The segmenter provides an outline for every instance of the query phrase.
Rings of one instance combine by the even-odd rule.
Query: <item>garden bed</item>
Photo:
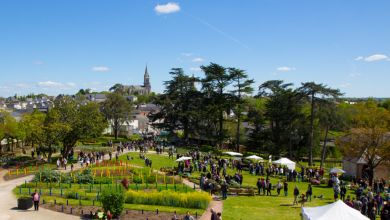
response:
[[[41,205],[41,207],[54,211],[82,217],[84,219],[91,219],[91,213],[95,213],[99,210],[103,210],[101,207],[89,206],[67,206],[50,204],[46,203],[47,204]],[[156,211],[136,210],[124,210],[121,215],[119,219],[145,220],[145,219],[154,220],[171,220],[174,215],[174,212],[160,212],[159,210],[157,215],[157,208]],[[176,215],[180,219],[184,218],[185,214],[181,213]],[[197,213],[194,214],[194,218]],[[202,214],[200,212],[199,216]]]

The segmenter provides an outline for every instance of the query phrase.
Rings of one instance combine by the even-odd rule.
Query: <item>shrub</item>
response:
[[[189,208],[193,208],[206,209],[211,199],[210,195],[205,192],[197,192],[183,193],[166,190],[160,192],[156,191],[147,192],[141,191],[135,191],[129,190],[126,195],[126,203],[133,204],[157,205],[166,206],[180,207]]]
[[[156,182],[156,177],[153,175],[149,176],[147,178],[147,183],[148,183],[152,184]]]
[[[120,216],[124,208],[125,198],[125,196],[122,190],[117,190],[108,188],[103,191],[100,197],[100,202],[101,200],[104,210],[106,211],[110,210],[111,213],[116,217]]]
[[[93,181],[93,179],[92,170],[88,168],[88,169],[83,170],[81,173],[76,173],[76,178],[78,182],[78,183],[87,184],[92,183]]]
[[[44,170],[44,171],[36,173],[34,178],[33,181],[35,182],[39,182],[41,179],[41,182],[59,182],[60,178],[60,173],[58,171],[48,170]]]
[[[78,199],[76,195],[76,192],[70,191],[66,193],[66,198],[71,199]]]
[[[140,184],[142,184],[143,181],[142,178],[141,178],[137,176],[136,175],[133,179],[133,183]]]

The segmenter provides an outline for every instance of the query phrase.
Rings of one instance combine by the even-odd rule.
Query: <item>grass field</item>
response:
[[[292,206],[293,200],[293,189],[295,185],[297,185],[301,193],[305,193],[308,187],[308,183],[306,182],[297,183],[293,182],[289,182],[289,192],[287,197],[283,196],[276,196],[276,190],[271,191],[275,196],[229,196],[227,200],[224,200],[223,220],[230,220],[263,219],[267,220],[282,219],[297,220],[301,219],[300,214],[301,210],[300,205]],[[304,206],[322,206],[334,202],[332,188],[329,188],[324,185],[313,186],[313,197],[311,202],[307,202]],[[168,159],[167,156],[154,154],[146,154],[153,162],[152,168],[157,169],[164,167],[170,167],[178,165],[172,159]],[[255,176],[248,173],[248,171],[243,171],[243,186],[250,186],[255,187],[259,176]],[[144,165],[144,161],[139,158],[139,153],[129,153],[134,159],[131,163],[142,166]],[[279,177],[271,177],[271,182],[274,186],[280,180]],[[191,177],[200,177],[200,172],[192,172]],[[234,175],[236,171],[231,169],[226,170],[230,175]],[[323,199],[314,198],[314,196],[318,196],[323,194]],[[352,191],[348,191],[352,198],[354,195]],[[121,158],[126,158],[126,156],[122,154]]]
[[[297,185],[301,193],[305,193],[307,189],[308,183],[294,183],[290,182],[288,196],[284,196],[282,191],[280,196],[276,196],[276,190],[272,191],[273,196],[256,196],[252,197],[236,196],[231,196],[226,200],[224,202],[223,220],[229,220],[261,219],[268,220],[280,219],[299,220],[300,218],[300,205],[292,206],[293,200],[293,189],[295,185]],[[322,185],[320,186],[313,186],[313,197],[311,202],[305,203],[305,206],[322,206],[333,202],[333,190]],[[323,199],[314,198],[314,196],[318,196],[323,195]],[[278,181],[274,178],[270,181],[274,184]]]
[[[155,153],[149,153],[145,156],[152,160],[152,169],[156,170],[160,170],[160,168],[165,167],[172,167],[177,166],[177,162],[175,162],[175,159],[169,159],[168,156],[164,155],[160,155]],[[130,152],[119,157],[119,160],[126,161],[127,161],[127,155],[131,156],[133,159],[128,162],[132,164],[139,166],[145,166],[145,164],[144,160],[139,157],[139,152]]]

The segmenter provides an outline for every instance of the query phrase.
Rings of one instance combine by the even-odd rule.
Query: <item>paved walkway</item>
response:
[[[45,209],[41,209],[37,212],[31,209],[26,211],[16,209],[17,203],[15,195],[13,195],[12,190],[18,185],[22,185],[25,181],[29,181],[34,177],[31,175],[8,181],[5,181],[3,177],[7,174],[8,170],[4,170],[0,172],[0,220],[11,220],[15,219],[20,220],[53,220],[82,219],[79,217],[75,216],[53,211]],[[211,208],[217,212],[223,212],[223,203],[217,198],[219,197],[213,195],[213,201],[210,202],[209,206],[203,215],[198,220],[209,220],[211,217]],[[192,188],[194,184],[186,179],[183,179],[183,183]],[[77,170],[81,168],[80,164],[74,164],[74,170]],[[195,187],[197,191],[201,191],[200,187],[196,183]],[[68,165],[69,169],[65,170],[61,169],[60,172],[70,172],[70,168]],[[109,160],[109,154],[105,155],[104,160]],[[148,154],[154,154],[157,152],[149,151]],[[123,154],[131,151],[124,150]],[[113,160],[115,160],[115,154],[113,154]]]
[[[37,212],[32,209],[25,211],[16,209],[17,205],[16,197],[11,191],[18,185],[22,185],[25,181],[29,181],[34,177],[31,175],[19,178],[13,180],[5,181],[3,177],[7,174],[8,170],[4,170],[0,172],[0,220],[55,220],[71,220],[82,219],[79,217],[75,216],[53,211],[47,209],[41,208]],[[74,164],[74,170],[80,169],[81,167],[79,163]],[[62,169],[58,171],[65,172],[70,172],[70,167],[69,165],[67,170]],[[108,160],[110,155],[106,154],[103,160]],[[113,152],[113,160],[115,160],[115,155]],[[130,152],[126,150],[122,153]]]
[[[25,180],[30,181],[33,177],[32,175],[8,181],[4,181],[3,177],[7,172],[7,170],[3,170],[0,174],[0,219],[3,220],[52,220],[54,219],[59,220],[68,219],[73,220],[80,219],[80,217],[65,214],[41,208],[39,211],[35,211],[32,209],[25,211],[16,209],[17,203],[16,198],[11,191],[18,185],[23,184]]]

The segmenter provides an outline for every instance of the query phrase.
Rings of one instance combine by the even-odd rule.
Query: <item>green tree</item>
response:
[[[269,150],[274,154],[279,154],[286,150],[289,152],[289,156],[293,158],[293,152],[297,152],[300,145],[303,140],[300,138],[305,131],[304,127],[303,100],[302,94],[298,91],[291,88],[292,84],[288,83],[284,83],[280,80],[272,80],[264,83],[259,87],[259,96],[267,99],[265,106],[265,111],[264,115],[268,123],[269,132],[267,132],[269,136],[268,139],[270,142],[269,144],[271,148]]]
[[[39,144],[41,142],[43,134],[43,128],[46,115],[44,113],[37,111],[35,111],[30,114],[24,114],[20,122],[21,128],[21,130],[23,130],[25,134],[25,141],[29,143],[31,143],[31,147],[34,148],[35,144]]]
[[[337,106],[335,102],[326,100],[323,100],[323,103],[322,103],[318,113],[319,121],[319,125],[324,129],[324,133],[323,144],[321,154],[321,159],[320,168],[324,167],[324,163],[326,158],[327,150],[328,136],[330,131],[334,129],[336,129],[342,126],[344,120],[343,120]]]
[[[113,215],[115,217],[119,217],[121,214],[124,208],[125,198],[125,196],[122,189],[118,190],[114,189],[104,189],[100,197],[100,201],[102,202],[103,208],[106,211],[110,211]]]
[[[110,92],[113,92],[118,93],[124,95],[125,91],[124,90],[124,86],[121,84],[118,83],[116,84],[109,89]]]
[[[102,110],[105,116],[109,121],[114,131],[115,139],[119,138],[118,137],[121,125],[126,121],[130,119],[132,108],[132,106],[130,102],[126,100],[126,98],[122,95],[116,92],[114,92],[107,95],[107,99],[102,104]]]
[[[315,114],[318,107],[317,105],[319,100],[330,98],[336,98],[342,95],[338,89],[333,89],[326,86],[322,84],[317,84],[314,82],[305,82],[307,83],[302,83],[302,85],[299,89],[310,101],[310,123],[309,146],[309,166],[313,165],[313,161],[314,135],[315,132],[314,123],[316,116]]]
[[[166,130],[178,137],[177,132],[183,131],[183,138],[187,143],[189,135],[194,133],[194,129],[196,122],[196,111],[198,111],[198,103],[196,101],[196,96],[198,93],[194,85],[197,80],[195,77],[191,77],[185,74],[181,68],[173,68],[170,73],[172,79],[164,83],[166,88],[163,94],[156,97],[154,103],[161,107],[160,111],[150,115],[151,120],[154,122],[154,126],[164,130]]]
[[[48,148],[48,162],[51,162],[51,158],[54,151],[53,148],[54,146],[58,146],[66,134],[71,130],[71,126],[68,124],[61,121],[61,115],[58,109],[51,109],[47,114],[44,121],[43,126],[43,134],[41,138],[41,144]]]
[[[9,150],[13,151],[14,149],[14,138],[18,141],[21,134],[20,128],[18,123],[16,119],[9,114],[8,112],[2,111],[0,113],[0,133],[3,137],[1,140],[5,138],[7,141],[8,146]]]
[[[359,158],[361,157],[366,161],[369,170],[368,174],[370,185],[372,185],[374,170],[378,165],[390,162],[390,137],[389,133],[390,125],[390,112],[383,108],[377,107],[376,103],[368,101],[368,102],[359,104],[355,106],[352,118],[351,128],[345,136],[338,138],[336,143],[341,147],[342,152],[346,155]]]
[[[54,108],[60,116],[60,122],[65,124],[70,128],[64,134],[61,141],[63,146],[63,150],[62,153],[65,158],[70,151],[74,148],[78,140],[83,138],[96,137],[100,136],[108,124],[100,110],[100,106],[96,103],[91,102],[85,105],[82,105],[73,99],[69,97],[64,97],[57,100]]]
[[[202,88],[204,95],[205,100],[208,105],[204,106],[204,108],[208,108],[209,113],[214,112],[217,116],[216,120],[218,124],[217,133],[217,140],[221,148],[225,137],[223,126],[224,120],[224,114],[231,106],[231,95],[228,91],[228,87],[232,82],[232,77],[225,67],[211,62],[208,66],[200,66],[206,77],[202,81]],[[211,116],[215,114],[210,114]]]
[[[250,129],[248,136],[248,143],[247,143],[251,150],[256,151],[265,151],[266,144],[268,135],[266,133],[267,129],[266,125],[265,112],[265,108],[266,98],[247,98],[247,103],[248,111],[247,120],[252,129]]]
[[[242,113],[245,102],[245,99],[242,98],[243,95],[249,95],[253,92],[253,88],[251,86],[254,82],[254,80],[250,79],[248,79],[248,75],[246,74],[244,70],[242,70],[234,68],[229,68],[229,73],[233,82],[233,86],[234,88],[231,92],[232,94],[235,107],[235,112],[237,121],[236,132],[236,150],[239,151],[240,141],[240,130]]]

